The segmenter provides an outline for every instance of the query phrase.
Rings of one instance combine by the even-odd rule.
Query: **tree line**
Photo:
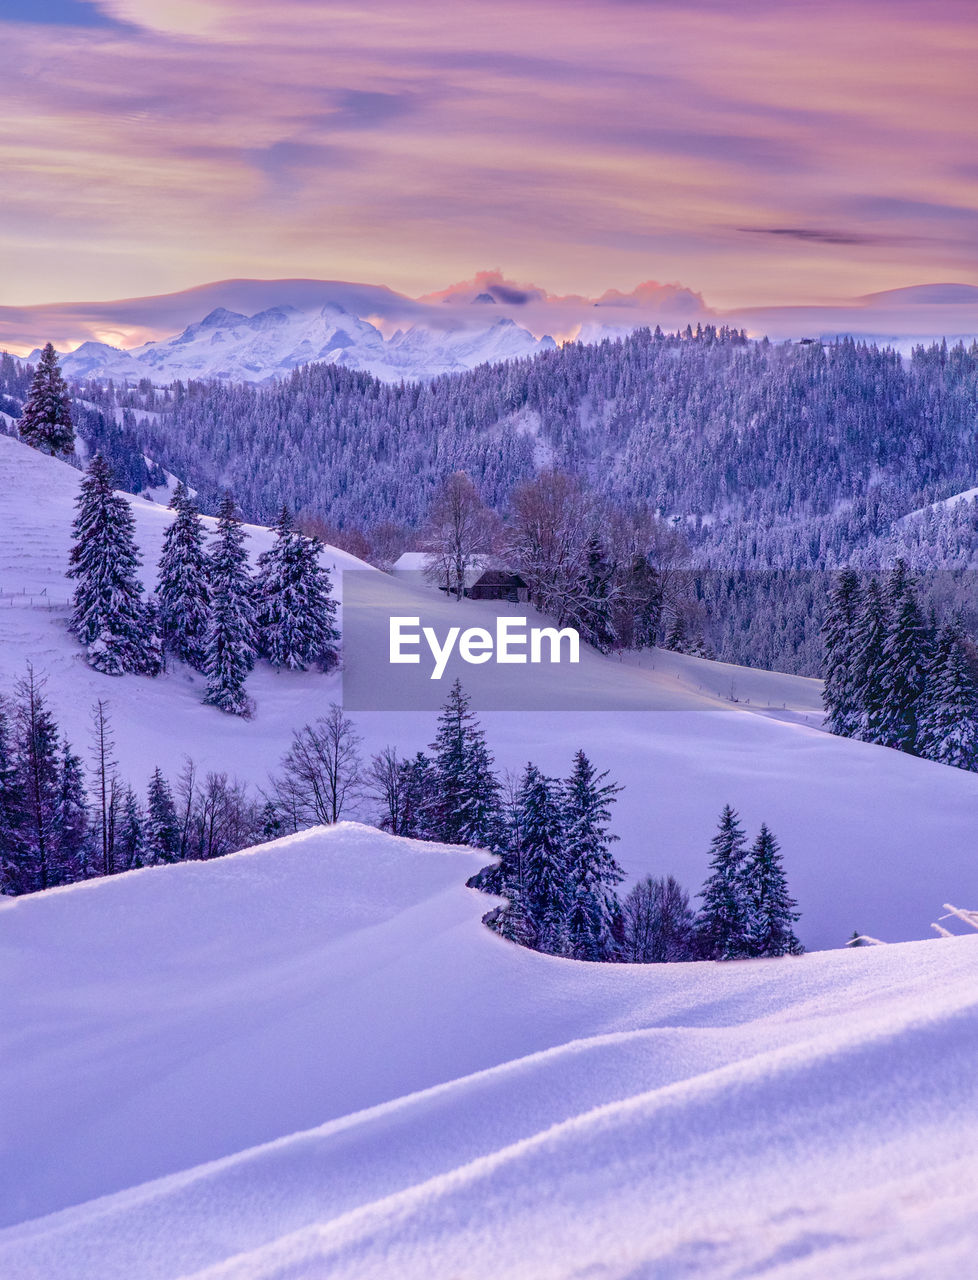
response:
[[[250,571],[243,527],[231,494],[222,499],[211,545],[205,549],[203,523],[195,501],[183,484],[177,486],[170,504],[177,514],[165,531],[155,596],[145,600],[138,572],[142,560],[135,541],[135,521],[128,501],[113,489],[111,469],[105,459],[96,454],[80,487],[68,576],[77,580],[69,628],[85,647],[89,665],[106,674],[138,673],[154,676],[163,671],[168,653],[206,675],[205,702],[233,715],[249,715],[253,707],[245,689],[246,677],[259,657],[278,668],[331,670],[338,662],[338,636],[329,571],[320,561],[321,543],[298,532],[287,508],[279,514],[273,547],[259,555],[254,576]]]
[[[978,770],[978,655],[956,614],[939,622],[935,613],[926,614],[921,606],[917,584],[905,561],[899,560],[884,581],[846,569],[839,573],[829,601],[823,632],[825,663],[823,699],[828,729],[837,734],[898,749],[931,760],[969,770]]]
[[[283,830],[297,830],[314,822],[333,822],[365,792],[379,802],[376,824],[396,835],[489,850],[497,859],[471,879],[471,886],[507,899],[507,906],[488,912],[485,923],[515,943],[548,953],[579,959],[642,962],[798,954],[802,950],[793,928],[799,917],[790,895],[778,843],[765,825],[749,849],[735,811],[724,808],[699,911],[692,910],[688,894],[671,878],[643,880],[620,901],[615,889],[625,876],[614,856],[610,811],[621,788],[597,771],[583,750],[577,752],[565,779],[551,778],[530,761],[518,776],[498,777],[487,737],[457,680],[438,718],[436,735],[428,750],[403,758],[390,746],[364,764],[355,727],[335,706],[327,717],[296,732],[275,785],[276,809]]]
[[[614,857],[610,810],[620,789],[579,750],[565,780],[549,777],[530,761],[519,776],[499,780],[485,734],[457,681],[438,718],[430,750],[403,759],[392,746],[363,761],[357,729],[340,707],[296,731],[276,773],[256,792],[221,771],[202,774],[189,757],[174,785],[156,767],[141,798],[121,776],[107,703],[101,700],[92,708],[88,766],[73,749],[52,717],[41,681],[30,667],[10,699],[0,697],[0,893],[16,895],[153,865],[214,858],[313,826],[367,813],[380,828],[399,836],[488,850],[496,860],[471,879],[470,885],[507,900],[485,916],[487,925],[521,946],[587,961],[651,962],[797,954],[801,949],[792,927],[799,917],[790,897],[777,841],[764,826],[751,849],[732,809],[723,812],[698,912],[674,878],[644,879],[620,901],[615,889],[625,875]]]
[[[157,864],[214,858],[259,842],[275,832],[266,801],[220,771],[202,775],[189,758],[174,786],[156,767],[141,798],[120,773],[108,705],[100,700],[92,707],[88,762],[74,750],[52,715],[41,680],[30,667],[10,698],[0,697],[0,894],[18,895]]]

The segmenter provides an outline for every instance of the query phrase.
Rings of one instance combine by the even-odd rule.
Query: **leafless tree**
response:
[[[371,547],[369,559],[372,564],[383,571],[390,572],[403,552],[412,548],[414,536],[406,526],[389,522],[382,522],[372,528],[369,532]]]
[[[261,817],[260,806],[249,795],[244,785],[223,772],[207,772],[202,785],[198,785],[198,771],[194,762],[188,757],[176,789],[181,807],[181,858],[192,860],[209,860],[250,846],[260,841]]]
[[[366,772],[367,791],[379,802],[380,810],[378,825],[383,829],[399,834],[402,830],[407,789],[409,781],[404,762],[398,755],[395,748],[388,746],[373,756]]]
[[[467,572],[484,564],[495,549],[499,538],[499,518],[483,504],[472,482],[464,472],[456,472],[445,480],[433,502],[420,541],[421,550],[426,552],[425,575],[459,598],[463,595]]]
[[[179,819],[180,830],[179,860],[188,859],[191,837],[191,827],[197,788],[197,768],[195,762],[187,755],[176,789],[176,796],[180,803]]]
[[[693,915],[687,893],[671,875],[663,878],[648,877],[634,886],[625,899],[623,905],[624,944],[622,957],[629,963],[645,963],[690,960],[694,957]]]
[[[313,513],[301,510],[294,519],[294,525],[297,531],[308,537],[315,537],[322,543],[345,551],[365,561],[370,561],[372,553],[372,540],[363,530],[355,526],[347,526],[342,529]]]
[[[507,548],[516,568],[527,583],[533,604],[561,625],[582,611],[581,591],[587,577],[589,540],[596,529],[596,504],[573,475],[552,469],[514,490],[511,502],[511,523],[508,531]]]
[[[296,830],[309,825],[335,823],[361,795],[364,779],[359,747],[362,741],[353,724],[334,703],[328,714],[294,733],[292,743],[282,762],[282,774],[275,782],[275,797],[284,818]]]
[[[119,801],[119,789],[115,772],[117,762],[113,755],[114,741],[108,716],[108,704],[100,698],[91,710],[92,736],[92,765],[95,781],[98,837],[101,850],[102,874],[108,876],[114,871],[115,822]]]

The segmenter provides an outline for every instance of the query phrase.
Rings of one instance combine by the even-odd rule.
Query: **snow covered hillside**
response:
[[[629,877],[673,873],[694,892],[703,881],[716,818],[725,802],[737,808],[749,833],[766,821],[782,843],[789,881],[802,913],[798,934],[808,948],[840,947],[855,929],[891,941],[924,938],[945,900],[970,904],[978,895],[974,840],[978,777],[883,748],[829,736],[821,730],[819,682],[654,651],[624,662],[585,650],[579,667],[541,667],[533,688],[506,703],[523,709],[482,714],[499,769],[520,769],[530,758],[549,774],[564,776],[578,747],[625,788],[615,809],[616,852]],[[260,786],[277,766],[295,730],[341,699],[341,676],[273,671],[262,663],[248,681],[258,712],[250,722],[202,706],[203,678],[178,663],[162,678],[106,677],[89,669],[65,627],[70,586],[65,576],[78,471],[0,435],[0,688],[9,693],[30,660],[46,684],[53,712],[77,751],[88,753],[91,707],[98,698],[108,702],[122,775],[142,791],[156,765],[175,780],[188,754],[199,765]],[[365,670],[391,709],[353,714],[369,753],[391,743],[409,755],[432,741],[435,715],[404,706],[399,673],[377,651],[350,651],[344,657],[351,676]],[[377,601],[406,615],[434,608],[448,625],[477,625],[483,616],[479,602],[432,601],[431,593],[375,573]],[[170,512],[150,501],[131,500],[150,584]],[[459,673],[477,701],[506,692],[501,668],[449,667],[443,686]],[[337,569],[376,573],[342,552],[327,549],[326,560]],[[253,554],[270,545],[271,533],[249,528]]]
[[[781,1280],[969,1275],[977,1246],[978,1126],[973,1069],[978,1045],[978,936],[738,963],[631,966],[585,964],[518,949],[479,924],[491,900],[463,886],[479,855],[397,839],[344,823],[214,861],[154,868],[6,902],[0,908],[0,1093],[7,1100],[0,1140],[0,1273],[8,1280],[316,1280],[518,1276],[525,1280],[758,1276]]]
[[[539,339],[507,317],[476,328],[457,325],[436,328],[417,323],[386,338],[375,325],[332,303],[310,312],[291,306],[274,306],[249,317],[220,307],[173,337],[127,350],[88,340],[60,359],[67,379],[110,379],[132,383],[147,378],[160,387],[177,380],[208,379],[258,383],[287,375],[294,368],[315,361],[338,364],[370,373],[385,381],[415,380],[472,369],[481,364],[528,356],[556,346],[549,335]],[[33,352],[28,359],[35,363],[40,352]]]

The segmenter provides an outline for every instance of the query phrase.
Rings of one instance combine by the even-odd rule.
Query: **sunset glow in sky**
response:
[[[595,294],[650,279],[683,282],[718,307],[820,300],[933,281],[978,282],[978,4],[894,0],[758,1],[552,0],[368,0],[364,3],[266,0],[0,0],[3,195],[0,204],[0,305],[162,293],[221,278],[298,276],[373,281],[416,295],[493,266],[556,291]]]

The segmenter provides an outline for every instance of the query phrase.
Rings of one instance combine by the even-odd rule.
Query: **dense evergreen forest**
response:
[[[970,568],[978,543],[978,505],[967,501],[905,521],[906,514],[972,487],[978,480],[978,346],[917,348],[911,357],[858,342],[782,344],[750,341],[736,331],[708,327],[672,335],[646,330],[595,345],[572,344],[526,359],[418,383],[391,385],[341,367],[310,364],[271,386],[177,383],[166,389],[88,385],[76,388],[76,430],[87,449],[99,448],[134,491],[159,478],[158,464],[192,484],[205,511],[215,511],[226,490],[233,491],[246,519],[272,524],[282,506],[341,530],[370,530],[386,522],[419,529],[445,476],[462,471],[472,478],[484,502],[507,518],[512,492],[548,466],[570,471],[611,509],[652,511],[680,531],[688,547],[688,566],[700,573],[691,593],[702,606],[708,643],[720,657],[814,674],[821,669],[819,630],[828,589],[819,572],[849,564],[869,570],[903,557],[914,571]],[[966,625],[975,622],[966,574],[922,586],[924,603],[962,609]],[[23,393],[28,373],[16,362],[4,357],[0,385],[8,413]]]

